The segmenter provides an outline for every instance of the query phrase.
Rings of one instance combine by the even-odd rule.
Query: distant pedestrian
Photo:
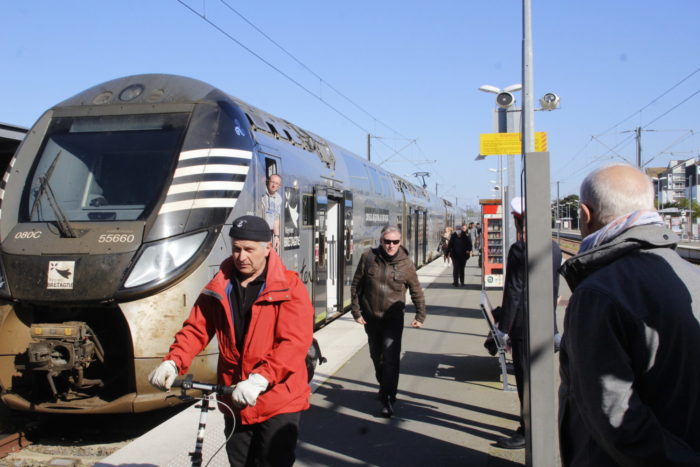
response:
[[[700,466],[700,282],[700,269],[682,259],[675,251],[679,238],[664,226],[663,220],[654,208],[654,190],[650,179],[636,168],[625,165],[612,165],[594,171],[585,178],[580,189],[580,228],[583,239],[579,253],[564,264],[561,271],[573,292],[566,313],[560,360],[559,418],[561,457],[563,466]]]
[[[472,247],[471,241],[466,231],[467,227],[466,224],[461,226],[457,225],[455,228],[455,232],[451,235],[448,247],[449,253],[452,260],[453,268],[453,286],[458,287],[464,284],[465,267],[471,251]]]
[[[474,222],[470,222],[467,228],[467,232],[469,236],[472,247],[471,251],[470,252],[470,256],[473,255],[476,248],[478,236],[478,234],[474,224]]]
[[[404,325],[404,314],[406,289],[409,289],[412,301],[416,309],[415,317],[411,323],[412,328],[421,328],[426,317],[426,309],[423,291],[418,280],[416,269],[406,250],[401,244],[401,234],[397,227],[385,226],[380,234],[380,247],[368,250],[361,256],[351,285],[352,315],[356,322],[363,325],[367,334],[370,354],[380,388],[378,396],[382,406],[381,414],[386,417],[391,417],[394,412],[394,404],[396,400],[400,369],[401,344]]]
[[[480,222],[477,222],[475,226],[477,233],[477,242],[473,246],[473,251],[479,256],[478,261],[478,267],[481,268],[482,266],[482,260],[483,256],[482,251],[482,227]]]
[[[442,235],[440,240],[439,249],[443,256],[443,262],[449,264],[450,262],[449,250],[448,245],[449,245],[449,241],[452,231],[451,227],[446,227]]]

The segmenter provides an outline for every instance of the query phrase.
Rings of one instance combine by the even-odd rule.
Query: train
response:
[[[222,261],[232,253],[228,232],[232,220],[242,215],[262,215],[261,200],[267,178],[274,173],[282,177],[281,257],[288,268],[298,272],[313,300],[315,327],[321,326],[350,307],[350,282],[362,251],[377,245],[382,226],[393,223],[401,229],[404,243],[417,267],[438,257],[437,247],[445,226],[462,222],[466,213],[448,201],[288,121],[254,107],[209,84],[187,77],[164,74],[142,74],[115,79],[85,90],[47,110],[30,129],[8,165],[0,186],[0,399],[11,409],[49,413],[126,413],[145,412],[177,403],[176,399],[151,387],[146,376],[161,360],[204,285],[216,274]],[[200,381],[215,381],[217,342],[213,342],[194,359],[190,372]]]

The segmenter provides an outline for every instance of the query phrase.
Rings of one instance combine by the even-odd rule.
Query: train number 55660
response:
[[[101,234],[98,239],[98,243],[130,243],[134,241],[135,237],[133,234]]]

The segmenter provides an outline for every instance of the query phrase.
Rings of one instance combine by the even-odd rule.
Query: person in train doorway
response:
[[[411,260],[407,251],[401,244],[401,232],[396,226],[386,226],[381,231],[379,247],[367,250],[361,256],[351,284],[351,313],[356,322],[363,325],[367,335],[370,355],[375,371],[375,375],[380,387],[378,395],[381,405],[381,416],[391,417],[394,413],[400,370],[400,356],[404,319],[405,295],[408,287],[416,312],[410,327],[421,328],[426,317],[426,311],[424,295],[417,276],[415,265]]]
[[[276,252],[280,253],[281,210],[282,212],[283,201],[279,191],[282,184],[282,177],[277,174],[271,174],[266,181],[266,189],[262,197],[261,202],[263,217],[271,227],[272,235],[272,245]]]
[[[516,240],[509,248],[502,301],[502,305],[493,310],[494,318],[497,322],[497,332],[501,340],[509,343],[511,349],[516,387],[520,405],[519,426],[512,437],[500,437],[497,441],[497,446],[506,449],[520,449],[526,446],[524,421],[522,416],[525,373],[528,365],[527,352],[526,326],[527,314],[527,267],[524,216],[525,209],[523,197],[514,197],[511,201],[511,210],[516,230]],[[558,352],[560,339],[556,322],[556,310],[559,287],[559,270],[562,260],[562,254],[558,244],[552,240],[552,255],[553,297],[552,308],[554,315],[554,349]],[[484,344],[492,355],[496,355],[495,344],[488,341]]]
[[[232,255],[221,264],[219,272],[204,288],[161,364],[148,376],[151,384],[164,391],[169,390],[176,376],[186,374],[193,358],[216,336],[219,345],[218,384],[235,386],[232,396],[226,396],[221,400],[233,408],[233,414],[220,406],[225,416],[226,447],[230,464],[237,466],[292,466],[294,461],[301,412],[309,408],[310,388],[307,381],[306,354],[312,342],[314,312],[305,286],[296,273],[287,270],[271,244],[271,229],[264,219],[253,216],[243,216],[235,219],[229,233],[232,244]]]
[[[700,320],[700,268],[680,258],[675,249],[679,238],[665,226],[662,218],[654,208],[654,189],[650,178],[635,167],[617,164],[600,168],[587,175],[580,188],[580,226],[582,241],[579,252],[562,266],[562,273],[573,293],[566,311],[560,358],[559,420],[561,457],[563,466],[700,466]]]
[[[455,226],[455,231],[451,236],[448,245],[449,254],[452,259],[453,269],[453,287],[464,286],[465,267],[470,255],[472,248],[471,240],[467,232],[467,224]]]

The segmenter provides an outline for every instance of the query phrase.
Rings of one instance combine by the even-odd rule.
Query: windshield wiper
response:
[[[38,207],[41,198],[45,193],[50,206],[56,218],[56,222],[63,237],[74,238],[78,238],[68,219],[57,201],[49,184],[49,180],[52,175],[57,162],[62,152],[60,150],[43,176],[39,176],[39,186],[30,213],[30,219],[32,219],[35,211]]]

